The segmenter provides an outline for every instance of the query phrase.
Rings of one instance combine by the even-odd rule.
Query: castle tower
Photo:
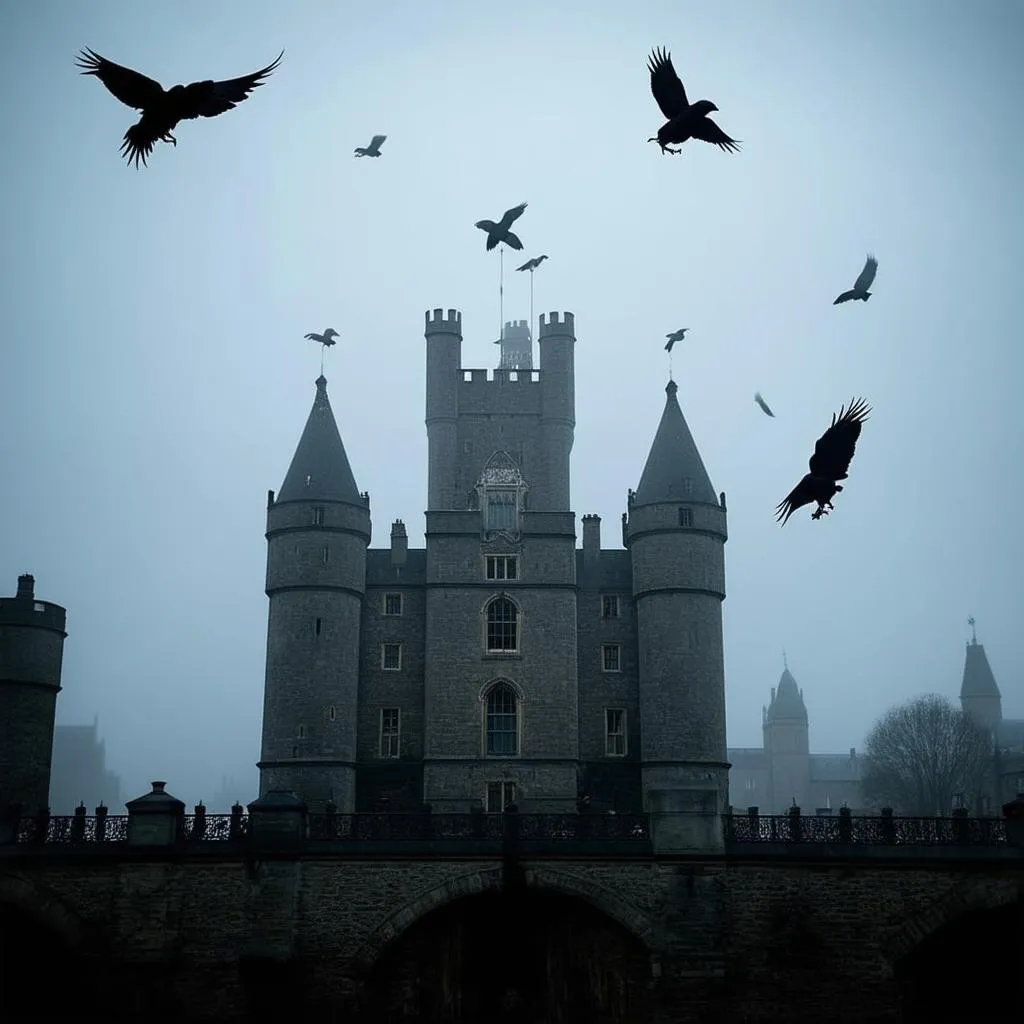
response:
[[[638,638],[642,780],[645,810],[668,812],[682,832],[674,842],[697,848],[716,848],[723,843],[718,818],[727,804],[728,768],[726,742],[722,605],[725,595],[724,547],[727,537],[725,495],[718,499],[677,401],[677,384],[668,382],[666,404],[637,490],[630,493],[623,539],[631,555]]]
[[[424,318],[427,359],[426,418],[429,450],[426,555],[424,675],[424,800],[436,810],[457,812],[481,805],[496,811],[512,798],[526,808],[536,796],[547,810],[573,810],[577,793],[575,762],[578,754],[575,518],[569,507],[569,462],[574,426],[573,370],[574,320],[571,312],[540,317],[540,369],[462,369],[460,313],[435,309]]]
[[[500,345],[499,369],[532,369],[533,365],[532,354],[532,339],[529,325],[526,320],[505,321],[501,337],[495,343]]]
[[[315,401],[279,494],[268,493],[267,530],[268,553],[266,591],[270,600],[259,795],[275,790],[293,791],[315,811],[332,799],[342,814],[354,811],[357,707],[361,621],[366,575],[366,552],[371,536],[369,496],[358,491],[327,395],[327,381],[322,375],[317,379]]]
[[[972,637],[967,643],[960,695],[961,708],[995,733],[1002,719],[1001,694],[991,669],[983,646],[977,642],[974,619],[970,618]]]
[[[778,814],[785,813],[794,802],[807,813],[813,813],[814,809],[810,807],[810,765],[808,716],[802,693],[786,665],[776,688],[772,688],[770,705],[763,709],[763,743],[769,775],[769,790],[771,806],[764,808],[765,813]]]
[[[34,598],[34,576],[26,574],[19,577],[16,597],[0,599],[0,810],[14,804],[20,805],[23,814],[34,814],[48,806],[48,799],[57,694],[60,690],[66,615],[66,608]]]

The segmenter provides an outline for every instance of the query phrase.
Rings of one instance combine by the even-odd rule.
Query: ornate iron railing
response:
[[[797,843],[872,846],[904,845],[947,846],[994,846],[1006,843],[1006,824],[1004,818],[970,818],[965,815],[946,818],[900,817],[889,814],[855,817],[851,815],[824,816],[732,814],[725,819],[725,836],[727,844],[770,843]]]

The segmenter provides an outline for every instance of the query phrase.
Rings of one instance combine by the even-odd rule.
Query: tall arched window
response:
[[[518,607],[507,597],[496,597],[487,605],[486,648],[488,652],[514,652],[518,650]]]
[[[517,696],[512,687],[505,683],[498,683],[488,692],[486,700],[486,754],[503,755],[514,755],[518,753],[518,717]]]

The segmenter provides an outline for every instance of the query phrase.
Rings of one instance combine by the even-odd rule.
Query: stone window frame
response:
[[[621,599],[619,594],[601,594],[601,619],[617,619],[621,617]],[[608,614],[606,609],[611,606],[614,610],[614,614]],[[608,602],[615,602],[609,606]]]
[[[325,510],[323,506],[317,506],[312,509],[312,526],[324,526],[324,518]]]
[[[403,654],[401,642],[389,642],[381,642],[381,656],[380,665],[382,671],[398,672],[402,671]],[[398,654],[398,665],[387,665],[387,653],[389,648],[397,648]]]
[[[483,653],[486,658],[521,658],[524,616],[521,605],[513,596],[505,592],[498,592],[490,595],[484,603],[481,609],[481,621],[482,633],[481,640]],[[514,646],[510,648],[490,648],[490,609],[497,601],[506,601],[514,609],[515,615],[513,620],[514,638]]]
[[[512,803],[516,803],[518,796],[518,785],[515,780],[503,779],[490,779],[484,781],[484,793],[483,802],[486,813],[502,813],[505,807]],[[499,811],[493,811],[489,810],[489,805],[490,787],[495,786],[500,787],[500,795],[502,807]],[[511,800],[506,799],[508,792],[508,787],[511,787]]]
[[[382,614],[389,617],[393,617],[402,616],[404,612],[404,605],[403,594],[399,592],[390,591],[383,594],[383,605]],[[389,599],[397,599],[397,611],[389,610]]]
[[[523,710],[525,702],[522,689],[515,681],[505,676],[500,676],[490,680],[481,687],[479,698],[481,709],[481,750],[484,757],[492,759],[505,758],[518,758],[522,753],[524,719]],[[513,694],[515,711],[515,752],[490,752],[488,741],[488,721],[490,697],[498,688],[504,686]]]
[[[628,755],[628,719],[627,708],[620,706],[609,706],[604,709],[605,715],[605,757],[623,758]],[[621,730],[613,732],[611,728],[611,715],[614,713],[621,715]],[[613,740],[617,740],[621,737],[621,750],[613,750]]]
[[[615,643],[605,643],[601,645],[601,668],[602,672],[613,673],[618,673],[622,671],[622,655],[621,644]],[[608,667],[608,655],[613,649],[615,653],[615,663],[614,667]]]
[[[499,582],[504,583],[520,581],[519,564],[519,555],[514,553],[489,553],[484,555],[484,579],[490,582]],[[505,575],[490,575],[490,571],[493,565],[496,574],[500,559],[505,569]],[[510,576],[507,574],[509,563],[514,567],[514,575]]]
[[[401,708],[396,706],[380,707],[378,737],[378,758],[388,760],[399,759],[401,746]],[[385,731],[386,717],[390,712],[394,712],[394,731]]]

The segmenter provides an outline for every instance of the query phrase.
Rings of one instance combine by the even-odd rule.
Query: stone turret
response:
[[[967,643],[960,695],[961,707],[993,732],[997,731],[1002,718],[1001,694],[988,661],[984,646],[978,643],[973,618],[971,618],[972,638]]]
[[[547,464],[545,511],[561,511],[570,509],[570,457],[574,439],[575,417],[574,384],[574,358],[575,334],[574,313],[540,315],[538,338],[540,351],[541,417],[540,421],[542,442]]]
[[[639,485],[630,498],[624,534],[631,556],[638,636],[642,780],[645,809],[661,814],[662,847],[680,849],[718,849],[722,842],[719,816],[727,805],[728,767],[726,747],[722,605],[725,596],[724,547],[727,537],[724,495],[718,499],[676,398],[677,385],[671,380],[666,388],[666,404]]]
[[[806,808],[810,803],[810,767],[808,714],[802,693],[786,664],[778,684],[771,692],[771,703],[763,711],[763,743],[769,771],[769,790],[773,806],[764,808],[767,813],[783,813],[794,804]]]
[[[260,785],[261,796],[271,791],[292,791],[315,812],[332,800],[342,814],[354,811],[357,703],[362,609],[366,577],[366,552],[371,536],[369,497],[358,490],[327,395],[327,381],[322,375],[316,382],[316,394],[310,415],[277,498],[269,491],[267,517],[268,554],[266,592],[270,600]]]
[[[465,508],[465,496],[458,493],[456,474],[458,443],[458,390],[461,373],[462,317],[460,311],[437,309],[425,313],[426,363],[426,423],[428,438],[428,510],[452,510]]]
[[[16,597],[0,599],[0,813],[10,805],[19,804],[24,814],[35,814],[47,807],[57,695],[61,688],[62,655],[65,637],[66,609],[58,605],[35,598],[33,575],[19,576]]]

